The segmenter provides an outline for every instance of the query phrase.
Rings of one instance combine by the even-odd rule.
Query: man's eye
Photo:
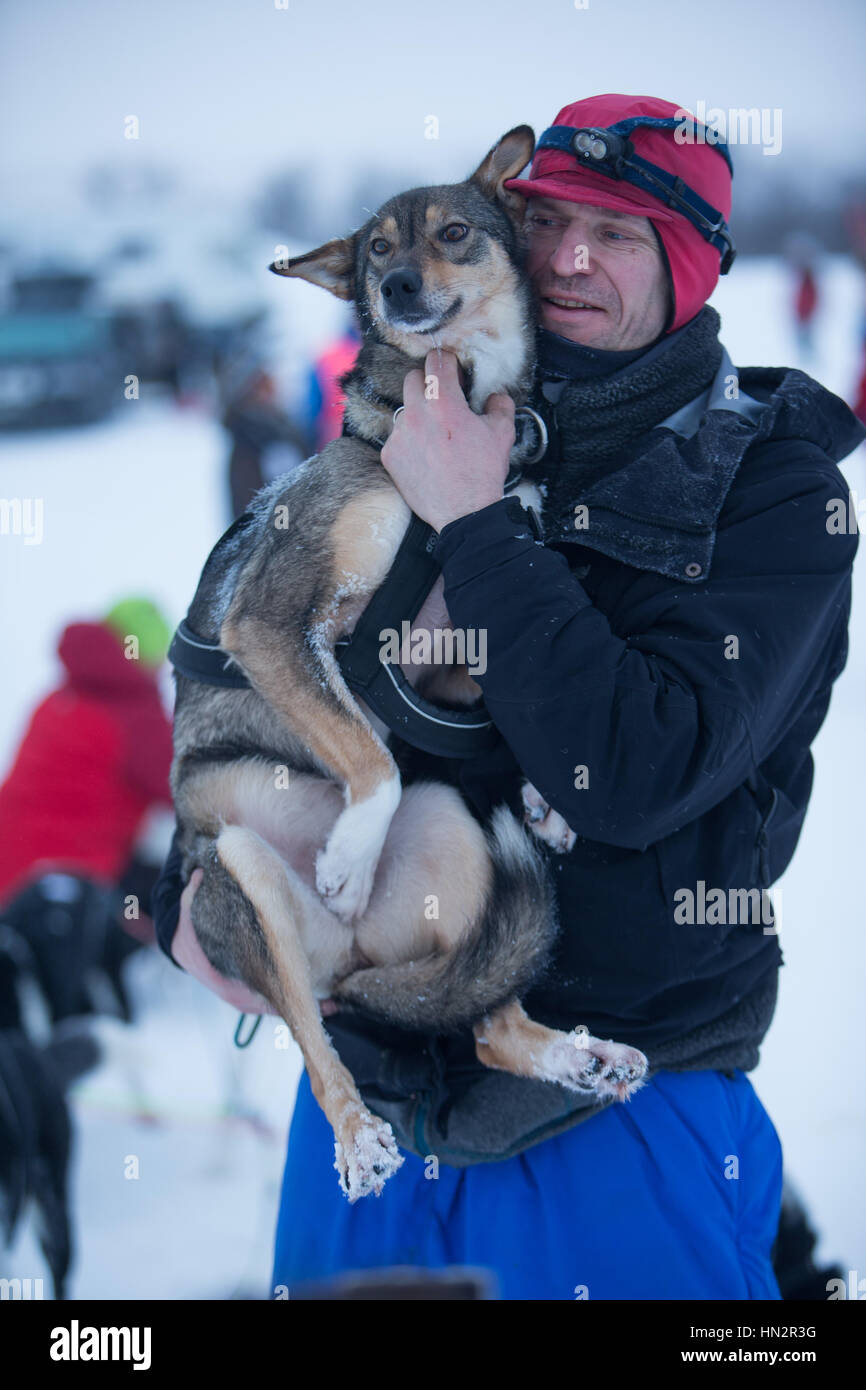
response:
[[[452,223],[445,227],[440,234],[443,240],[449,242],[457,242],[462,240],[468,235],[469,227],[464,224],[456,223]]]
[[[626,234],[613,230],[609,230],[604,233],[609,238],[613,238],[623,240],[628,239]]]
[[[528,219],[528,223],[533,229],[548,230],[555,225],[553,219],[545,218],[539,215],[534,215]]]
[[[385,255],[390,249],[390,243],[382,237],[373,239],[370,248],[372,253],[376,255]]]

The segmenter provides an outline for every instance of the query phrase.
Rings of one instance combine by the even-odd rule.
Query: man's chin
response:
[[[566,310],[542,303],[541,310],[541,321],[544,328],[551,332],[577,344],[602,348],[612,346],[608,340],[612,336],[609,315],[604,310]]]

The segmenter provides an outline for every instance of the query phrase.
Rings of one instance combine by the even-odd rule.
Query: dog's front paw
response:
[[[357,1114],[348,1121],[343,1130],[343,1142],[338,1138],[335,1144],[335,1167],[339,1175],[341,1189],[352,1204],[360,1198],[370,1194],[380,1195],[386,1181],[397,1171],[404,1161],[398,1150],[390,1125],[380,1120],[363,1107],[359,1107]]]
[[[378,863],[389,827],[400,800],[400,778],[396,776],[379,784],[376,790],[364,800],[349,805],[337,818],[324,849],[316,857],[316,886],[327,905],[335,914],[347,921],[361,916],[367,908]]]
[[[525,814],[525,821],[534,835],[548,844],[558,853],[565,853],[571,850],[576,840],[576,836],[560,814],[551,809],[534,786],[527,781],[522,786],[522,797]]]
[[[345,922],[361,916],[367,907],[372,889],[376,864],[358,863],[348,865],[327,848],[317,854],[316,865],[316,881],[317,889],[329,908]]]
[[[594,1092],[599,1099],[612,1098],[625,1101],[641,1086],[648,1067],[647,1057],[637,1049],[611,1041],[602,1041],[591,1036],[586,1028],[582,1027],[569,1034],[564,1034],[546,1049],[543,1061],[544,1079],[557,1082],[573,1090]]]

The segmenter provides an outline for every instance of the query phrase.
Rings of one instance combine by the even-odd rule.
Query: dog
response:
[[[43,1045],[32,1041],[20,1028],[9,1026],[5,1017],[0,1020],[0,1266],[5,1266],[20,1224],[31,1210],[36,1218],[35,1229],[51,1273],[55,1300],[64,1298],[73,1249],[72,1228],[69,1206],[68,1175],[73,1133],[66,1093],[72,1084],[101,1061],[101,1047],[81,1019],[66,1019]]]
[[[192,924],[212,966],[262,993],[286,1021],[304,1056],[314,1094],[335,1132],[339,1183],[350,1201],[380,1190],[402,1162],[390,1127],[369,1111],[326,1035],[317,1001],[325,999],[407,1028],[443,1033],[473,1027],[478,1058],[490,1067],[621,1100],[640,1084],[648,1063],[635,1048],[547,1028],[529,1018],[518,1001],[548,961],[558,925],[545,855],[505,804],[496,808],[486,828],[473,819],[455,788],[426,781],[402,788],[384,724],[349,693],[334,646],[351,631],[390,567],[412,515],[379,460],[408,371],[422,365],[431,343],[457,353],[470,406],[479,413],[492,392],[508,391],[519,406],[534,380],[532,291],[522,268],[524,199],[503,186],[526,166],[533,152],[534,132],[522,125],[504,135],[466,182],[416,190],[392,198],[356,233],[270,267],[280,275],[305,279],[354,304],[365,336],[356,364],[344,380],[346,434],[255,496],[250,524],[226,534],[208,558],[186,622],[205,644],[217,644],[250,683],[244,691],[204,685],[177,672],[172,788],[180,828],[184,882],[198,866],[205,871],[192,903]],[[479,701],[480,688],[464,668],[410,667],[405,672],[418,690],[457,707]],[[561,850],[574,842],[565,823],[529,785],[524,790],[529,828]],[[413,623],[418,630],[449,625],[439,580]]]

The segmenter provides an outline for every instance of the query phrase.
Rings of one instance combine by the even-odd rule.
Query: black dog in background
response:
[[[122,929],[119,919],[125,888],[108,888],[71,874],[51,873],[33,881],[0,912],[0,988],[4,993],[2,1007],[7,1026],[33,1030],[21,1013],[27,1009],[26,998],[37,994],[47,1007],[51,1023],[82,1015],[109,1014],[131,1022],[131,1005],[122,972],[124,963],[141,943]],[[9,990],[14,978],[17,990]],[[3,983],[4,971],[10,978]]]
[[[0,1238],[8,1248],[30,1202],[37,1212],[40,1245],[50,1268],[55,1299],[64,1299],[72,1248],[67,1182],[72,1133],[65,1092],[72,1083],[101,1060],[97,1041],[75,1021],[60,1027],[49,1042],[41,1046],[31,1041],[20,1029],[0,1027]]]
[[[103,1013],[131,1022],[132,1009],[122,972],[123,963],[141,943],[121,929],[119,917],[125,886],[112,890],[68,874],[47,874],[31,883],[0,913],[0,1242],[8,1248],[29,1206],[36,1208],[40,1244],[51,1271],[55,1299],[64,1298],[72,1248],[68,1190],[71,1126],[66,1094],[71,1084],[101,1061],[100,1049],[87,1021],[90,1016]],[[144,902],[146,884],[135,883]]]

